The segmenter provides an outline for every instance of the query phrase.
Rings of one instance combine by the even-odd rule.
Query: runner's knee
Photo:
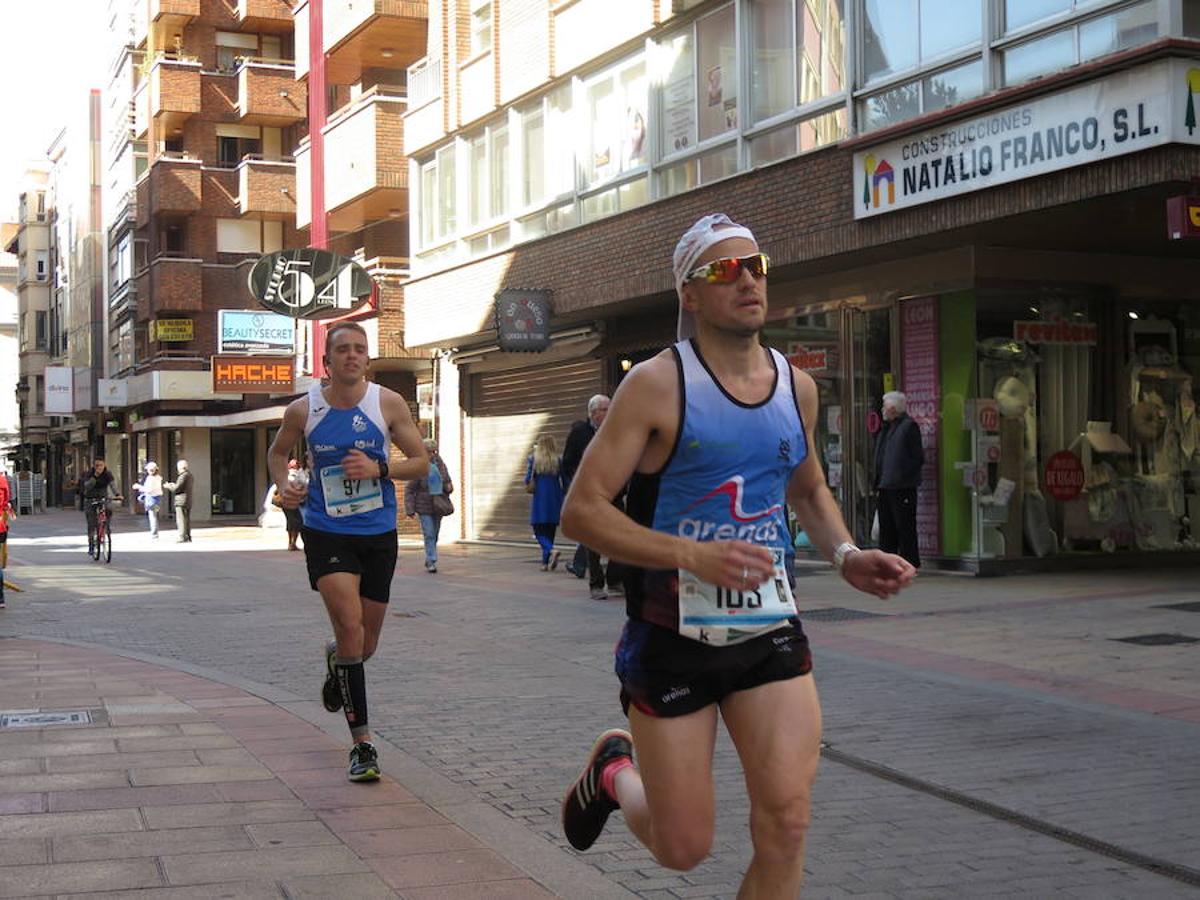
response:
[[[654,854],[659,863],[667,868],[680,871],[690,871],[700,864],[710,853],[713,836],[710,828],[706,833],[690,833],[680,830],[675,830],[661,837],[656,833]]]
[[[803,850],[805,837],[811,821],[811,807],[808,792],[801,794],[764,803],[752,804],[751,817],[751,831],[756,854],[771,857],[791,858]]]

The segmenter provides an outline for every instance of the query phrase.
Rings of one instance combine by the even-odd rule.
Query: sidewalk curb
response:
[[[638,896],[609,881],[590,865],[545,841],[491,806],[474,798],[469,792],[377,734],[372,739],[386,761],[385,774],[425,804],[559,896],[571,900],[626,900]],[[318,701],[305,699],[289,691],[175,659],[120,649],[92,642],[22,633],[18,638],[87,649],[171,669],[242,690],[267,701],[340,740],[345,740],[344,721],[326,712]]]

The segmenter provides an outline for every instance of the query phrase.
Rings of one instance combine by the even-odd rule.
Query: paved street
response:
[[[1193,571],[1175,570],[978,579],[931,574],[890,604],[856,594],[822,568],[799,579],[824,707],[828,751],[817,782],[805,897],[1200,897],[1200,643],[1143,646],[1114,639],[1149,634],[1200,636],[1200,612],[1162,607],[1200,600]],[[597,731],[622,722],[610,656],[624,612],[619,602],[588,602],[586,584],[562,573],[539,573],[532,541],[529,548],[470,545],[443,548],[439,575],[424,574],[416,547],[403,548],[381,651],[368,665],[372,718],[386,775],[512,872],[509,896],[688,898],[732,896],[749,856],[747,807],[736,758],[723,733],[718,750],[718,832],[712,857],[690,874],[664,871],[635,843],[617,816],[591,853],[570,851],[557,826],[559,801]],[[60,642],[65,652],[104,651],[219,684],[321,727],[341,742],[345,726],[317,703],[327,625],[316,595],[308,591],[301,554],[285,552],[283,534],[246,527],[199,529],[192,545],[149,541],[141,519],[122,517],[111,566],[86,557],[81,514],[54,511],[15,522],[6,579],[20,587],[0,616],[0,659],[13,639]],[[277,873],[263,871],[259,880],[282,883]]]

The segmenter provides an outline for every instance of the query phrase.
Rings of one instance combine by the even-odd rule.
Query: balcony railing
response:
[[[255,58],[243,58],[237,66],[238,88],[238,111],[243,122],[248,124],[284,127],[304,119],[307,114],[307,83],[295,81],[293,61]]]
[[[439,98],[442,94],[442,59],[426,57],[407,69],[408,94],[410,107],[415,109],[434,99]]]
[[[296,168],[294,159],[265,160],[255,154],[244,158],[238,167],[238,195],[239,211],[242,216],[253,214],[268,219],[294,220],[296,213]]]

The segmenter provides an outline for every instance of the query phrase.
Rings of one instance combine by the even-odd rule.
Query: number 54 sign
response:
[[[249,290],[264,308],[295,318],[320,319],[340,315],[361,304],[372,292],[373,282],[369,274],[356,262],[325,250],[303,248],[276,252],[262,256],[249,273]]]

